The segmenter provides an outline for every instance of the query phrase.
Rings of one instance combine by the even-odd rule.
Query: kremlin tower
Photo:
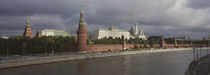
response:
[[[29,21],[29,17],[27,15],[27,20],[25,30],[23,34],[23,36],[30,37],[32,37],[32,33]]]
[[[40,29],[36,28],[36,32],[35,37],[39,37],[39,36],[40,32],[39,34],[39,30]]]
[[[82,5],[81,10],[80,17],[78,30],[77,31],[77,50],[80,51],[85,51],[87,47],[86,40],[87,34],[86,33],[86,29],[85,25],[86,25],[83,12],[83,7]]]

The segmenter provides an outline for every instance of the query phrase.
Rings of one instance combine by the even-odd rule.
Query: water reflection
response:
[[[131,57],[129,56],[123,56],[122,61],[122,62],[124,66],[124,68],[123,75],[130,75],[130,70],[131,64],[132,60],[131,62]]]
[[[78,70],[79,72],[78,71],[79,75],[91,75],[87,72],[87,68],[88,64],[87,61],[83,60],[85,61],[82,61],[77,64],[78,66]]]
[[[100,58],[95,59],[83,60],[64,62],[55,63],[49,64],[37,65],[29,66],[14,68],[0,70],[0,75],[183,75],[191,61],[193,60],[193,56],[192,51],[178,51],[177,52],[173,52],[153,53],[141,54],[137,55],[121,56],[114,57]]]

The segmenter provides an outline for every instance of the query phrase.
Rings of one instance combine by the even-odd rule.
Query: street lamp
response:
[[[6,45],[7,49],[6,48],[7,51],[7,57],[9,55],[8,44],[8,39],[7,41],[7,47]]]
[[[45,42],[45,54],[47,54],[47,42]]]
[[[26,42],[24,42],[22,43],[23,47],[23,55],[25,55],[25,54]]]

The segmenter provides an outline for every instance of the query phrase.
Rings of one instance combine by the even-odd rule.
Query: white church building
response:
[[[129,30],[133,37],[134,38],[140,38],[144,40],[147,40],[147,38],[144,32],[143,31],[143,27],[139,28],[141,29],[139,31],[138,23],[136,23],[133,27],[132,25],[130,30]]]

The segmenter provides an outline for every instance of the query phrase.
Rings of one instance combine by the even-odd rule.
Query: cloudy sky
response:
[[[0,0],[0,35],[22,35],[26,21],[26,16],[30,16],[30,21],[32,28],[35,34],[35,28],[39,28],[40,30],[47,29],[52,29],[67,30],[67,28],[70,28],[72,33],[76,33],[79,18],[80,6],[82,4],[84,4],[84,9],[85,17],[87,25],[86,27],[89,33],[92,33],[95,29],[102,28],[107,28],[114,24],[117,28],[125,30],[129,30],[130,26],[133,26],[137,21],[140,25],[148,35],[158,35],[162,34],[169,37],[178,36],[190,36],[196,39],[202,38],[210,33],[210,0],[87,0],[83,1],[79,0]]]

